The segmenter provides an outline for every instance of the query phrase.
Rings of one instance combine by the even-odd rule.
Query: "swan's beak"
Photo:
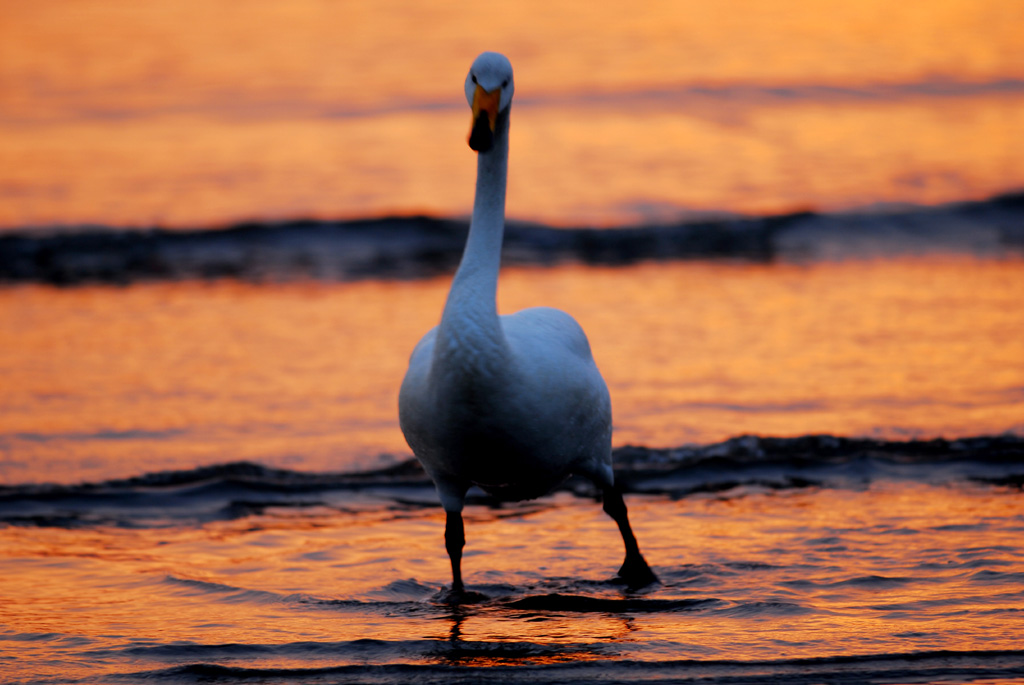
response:
[[[475,152],[487,152],[493,147],[495,127],[502,91],[501,87],[489,92],[477,85],[473,96],[472,111],[473,120],[471,132],[469,138],[469,145]]]

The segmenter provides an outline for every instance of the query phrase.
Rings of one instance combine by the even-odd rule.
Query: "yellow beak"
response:
[[[477,85],[474,92],[472,107],[472,126],[469,138],[469,144],[471,148],[479,152],[487,152],[493,145],[493,138],[495,130],[501,95],[501,87],[489,92]]]
[[[488,121],[492,134],[495,129],[497,115],[500,104],[501,88],[497,88],[490,92],[486,91],[478,84],[475,89],[472,110],[474,123],[479,116],[481,112],[486,112],[488,116]]]

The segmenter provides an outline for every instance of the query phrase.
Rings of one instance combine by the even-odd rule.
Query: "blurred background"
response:
[[[621,225],[724,212],[771,213],[805,208],[831,210],[895,203],[937,203],[986,197],[1024,187],[1024,44],[1020,39],[1024,8],[1017,0],[968,0],[826,3],[804,0],[665,1],[592,3],[531,0],[515,3],[307,0],[207,1],[3,0],[0,27],[0,229],[48,226],[217,227],[245,220],[344,218],[414,213],[459,216],[469,213],[474,165],[465,138],[470,123],[461,85],[472,58],[483,49],[505,52],[517,70],[509,216],[559,225]]]

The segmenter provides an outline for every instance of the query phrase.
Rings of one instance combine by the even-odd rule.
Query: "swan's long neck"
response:
[[[439,330],[437,352],[446,356],[453,352],[460,360],[481,363],[500,358],[504,350],[505,342],[497,312],[496,299],[503,235],[508,162],[509,109],[497,116],[494,146],[490,151],[478,154],[477,175],[474,205],[470,229],[460,264],[453,281],[444,310]]]

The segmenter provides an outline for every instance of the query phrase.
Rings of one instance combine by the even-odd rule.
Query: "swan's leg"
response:
[[[464,593],[464,588],[461,570],[462,551],[465,544],[464,524],[461,511],[447,511],[445,537],[446,546],[451,562],[453,580],[452,587],[452,593]]]
[[[603,509],[617,523],[625,545],[626,556],[618,574],[631,588],[639,588],[658,582],[658,578],[649,567],[641,553],[635,536],[629,523],[627,508],[620,492],[613,486],[604,487],[603,498]]]

